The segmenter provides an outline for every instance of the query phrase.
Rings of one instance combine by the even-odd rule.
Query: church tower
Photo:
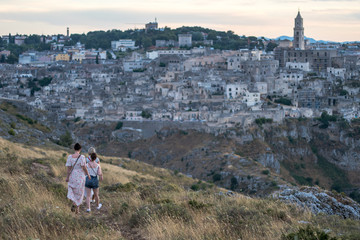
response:
[[[295,19],[294,35],[293,46],[296,49],[304,50],[305,49],[304,34],[303,19],[300,14],[300,11],[298,11],[298,14],[296,18]]]

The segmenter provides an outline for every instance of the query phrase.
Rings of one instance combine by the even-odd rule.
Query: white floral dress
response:
[[[74,202],[77,206],[81,205],[81,204],[83,200],[85,187],[85,174],[82,168],[82,166],[86,166],[86,161],[84,156],[82,154],[80,157],[76,163],[77,156],[75,159],[72,155],[69,155],[67,159],[66,166],[70,167],[74,166],[72,173],[70,175],[68,185],[68,191],[67,198],[68,198]],[[74,165],[76,162],[75,166]]]

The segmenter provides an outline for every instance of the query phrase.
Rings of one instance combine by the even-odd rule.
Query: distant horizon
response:
[[[66,34],[66,28],[70,27],[70,33],[86,33],[90,31],[118,29],[123,31],[135,28],[144,28],[145,24],[154,21],[157,17],[160,28],[166,26],[173,29],[183,26],[200,26],[220,31],[226,31],[230,30],[239,35],[273,38],[284,35],[293,36],[294,19],[299,9],[304,20],[305,35],[316,40],[339,42],[347,42],[360,41],[360,31],[353,31],[360,28],[360,1],[352,0],[260,0],[256,1],[246,0],[225,0],[221,1],[209,0],[184,0],[180,2],[172,0],[155,0],[150,2],[143,0],[134,0],[130,2],[121,0],[104,0],[100,2],[93,0],[64,0],[60,2],[48,0],[0,0],[0,35],[13,34],[36,34],[41,35]]]

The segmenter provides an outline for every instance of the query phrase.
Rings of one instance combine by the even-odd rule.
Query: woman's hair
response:
[[[80,144],[78,143],[77,142],[74,146],[74,150],[77,151],[78,151],[82,148]]]
[[[96,151],[94,147],[90,147],[88,150],[88,154],[96,153]]]
[[[91,153],[90,157],[91,155],[91,160],[94,161],[95,161],[97,157],[96,153]]]

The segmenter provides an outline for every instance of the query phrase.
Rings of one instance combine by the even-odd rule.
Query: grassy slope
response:
[[[225,191],[209,184],[199,183],[193,179],[129,159],[111,158],[101,158],[105,179],[101,186],[101,197],[105,207],[100,211],[94,211],[90,214],[85,213],[83,207],[79,216],[73,215],[70,211],[70,202],[66,200],[66,186],[64,181],[65,169],[64,165],[67,152],[63,149],[44,149],[16,144],[0,138],[0,216],[1,238],[6,239],[110,239],[271,239],[279,239],[282,235],[296,230],[303,225],[298,221],[306,221],[322,229],[331,229],[334,235],[341,233],[347,236],[358,233],[360,229],[360,222],[351,220],[343,220],[338,217],[316,216],[292,206],[270,199],[254,199],[245,197],[239,194],[231,197],[218,195],[219,191]],[[205,190],[195,192],[189,189],[192,184],[200,184]]]

